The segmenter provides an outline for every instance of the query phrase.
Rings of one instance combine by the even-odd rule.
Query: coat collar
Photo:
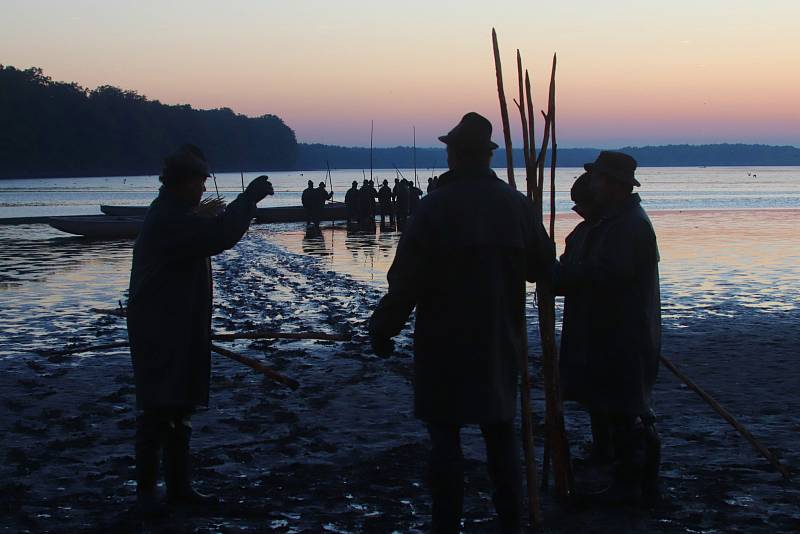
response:
[[[599,217],[598,222],[612,219],[639,206],[641,202],[641,199],[638,193],[632,193],[631,195],[607,213]]]
[[[181,212],[189,212],[193,210],[195,206],[191,203],[179,197],[163,186],[159,190],[158,199],[167,206]]]
[[[439,188],[465,179],[482,179],[497,179],[495,172],[490,168],[480,169],[482,168],[472,168],[468,169],[464,169],[450,170],[444,173],[439,176]]]

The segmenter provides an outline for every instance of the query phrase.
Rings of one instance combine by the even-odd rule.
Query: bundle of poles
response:
[[[541,488],[547,489],[551,466],[556,496],[562,500],[573,496],[575,487],[565,427],[555,335],[555,296],[551,281],[545,279],[536,282],[539,327],[542,349],[542,370],[545,398],[544,451]],[[557,56],[553,55],[548,95],[547,111],[540,111],[544,122],[540,150],[536,150],[535,115],[529,71],[523,68],[521,54],[517,49],[518,100],[513,99],[520,116],[526,177],[527,194],[534,204],[536,222],[544,224],[544,193],[545,169],[548,146],[550,150],[549,196],[549,237],[555,246],[555,177],[557,162],[556,112],[556,76]],[[528,492],[528,505],[531,524],[535,526],[541,522],[538,475],[535,461],[530,391],[532,386],[527,361],[527,324],[524,323],[525,357],[520,364],[521,380],[522,434]],[[738,421],[711,396],[696,384],[665,357],[660,356],[661,363],[704,400],[742,435],[785,478],[789,478],[790,472],[767,447],[762,444]],[[508,181],[510,186],[516,189],[511,134],[497,34],[493,27],[492,39],[498,94],[504,138]]]
[[[560,498],[567,498],[572,495],[574,486],[563,414],[555,339],[555,303],[554,292],[549,280],[539,280],[536,285],[539,328],[541,340],[545,399],[545,442],[542,479],[542,487],[547,488],[551,463],[556,494]],[[555,175],[557,154],[555,100],[556,55],[553,56],[547,111],[541,111],[544,121],[540,148],[537,155],[533,98],[529,72],[523,69],[521,55],[517,49],[518,99],[514,100],[519,112],[522,127],[524,160],[526,172],[527,195],[534,202],[536,222],[544,224],[544,190],[546,154],[551,145],[549,238],[554,242],[555,214]],[[538,477],[534,452],[532,413],[530,398],[531,382],[527,360],[527,324],[523,323],[523,338],[526,343],[525,357],[520,364],[521,379],[520,383],[523,443],[525,458],[530,522],[535,525],[541,522]],[[500,54],[496,31],[492,29],[492,38],[498,93],[505,145],[508,181],[512,188],[516,188],[510,125],[504,87]]]

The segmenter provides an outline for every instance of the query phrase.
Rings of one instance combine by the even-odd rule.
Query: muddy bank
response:
[[[425,483],[426,432],[411,412],[410,337],[407,329],[398,340],[398,355],[386,361],[369,355],[363,324],[381,293],[380,270],[392,251],[393,236],[369,238],[375,244],[349,252],[346,262],[372,270],[372,277],[353,274],[325,254],[313,256],[279,246],[294,230],[280,235],[258,227],[234,249],[215,259],[215,330],[262,328],[355,333],[351,343],[270,341],[227,343],[228,348],[259,358],[302,383],[297,393],[272,383],[235,362],[215,356],[210,408],[195,415],[193,444],[198,488],[223,496],[224,505],[192,516],[183,513],[162,524],[140,525],[127,511],[134,499],[133,464],[134,402],[129,355],[123,350],[47,359],[19,348],[121,338],[124,325],[116,318],[91,315],[86,304],[112,306],[124,289],[130,253],[121,244],[110,261],[86,262],[79,251],[69,255],[69,284],[61,280],[49,316],[44,305],[28,319],[21,315],[2,338],[16,349],[4,349],[0,363],[0,525],[7,532],[129,531],[238,532],[425,532],[431,511]],[[544,496],[547,532],[789,532],[800,523],[800,485],[783,482],[742,438],[663,368],[654,398],[663,440],[665,503],[653,511],[566,510]],[[796,368],[800,313],[796,307],[773,311],[732,299],[699,310],[681,311],[690,287],[671,293],[667,283],[664,352],[792,466],[800,466],[798,374]],[[468,428],[464,433],[468,483],[465,505],[465,532],[491,532],[493,513],[479,432]],[[576,453],[589,438],[587,417],[568,406],[569,434]],[[38,266],[26,261],[14,285],[54,276],[59,266]],[[107,280],[106,290],[81,299],[69,295],[82,283],[98,283]],[[540,389],[535,391],[537,421],[543,410]],[[538,347],[538,333],[531,329],[531,347]],[[531,369],[538,374],[539,362],[534,355]]]

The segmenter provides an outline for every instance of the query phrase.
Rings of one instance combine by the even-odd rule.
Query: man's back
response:
[[[387,337],[395,335],[402,327],[413,305],[417,308],[415,339],[415,383],[417,416],[427,420],[447,419],[467,423],[508,420],[514,414],[518,360],[524,356],[524,320],[525,280],[533,281],[546,270],[551,250],[540,226],[535,224],[532,203],[498,179],[490,170],[469,172],[453,172],[443,175],[443,185],[421,201],[418,212],[401,240],[394,263],[389,272],[389,292],[373,316],[371,330]]]

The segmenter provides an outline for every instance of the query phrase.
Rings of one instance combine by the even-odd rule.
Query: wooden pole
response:
[[[298,389],[300,384],[296,380],[289,378],[275,370],[265,366],[257,360],[239,354],[214,344],[211,344],[211,350],[221,355],[245,365],[263,374],[272,380],[285,385],[294,390]]]
[[[351,341],[351,335],[335,334],[331,334],[319,332],[280,332],[263,330],[263,331],[244,332],[225,334],[213,334],[211,340],[226,341],[248,339],[276,339],[299,340],[345,341]]]
[[[536,179],[537,174],[536,169],[536,161],[535,130],[534,117],[535,117],[531,84],[527,68],[525,71],[525,93],[527,113],[527,118],[526,122],[528,129],[528,139],[529,153],[526,160],[526,178],[528,189],[527,193],[529,198],[536,203],[537,184]]]
[[[514,176],[513,161],[513,152],[508,113],[503,84],[502,71],[499,48],[495,29],[493,27],[492,32],[493,49],[498,92],[504,136],[508,177],[508,181],[512,188],[516,189],[516,184]]]
[[[374,124],[374,120],[371,121],[370,142],[370,181],[372,181],[373,177],[373,144]]]
[[[245,191],[244,180],[243,171],[240,171],[241,181],[242,190],[243,192]]]
[[[551,159],[550,192],[550,224],[549,228],[551,240],[555,243],[555,214],[556,208],[555,179],[557,160],[556,118],[556,94],[555,90],[556,70],[556,53],[553,57],[549,97],[548,113],[550,117],[551,143]]]
[[[528,365],[527,322],[523,315],[521,327],[521,333],[523,340],[523,352],[522,357],[518,363],[520,375],[520,394],[523,450],[525,462],[526,482],[528,490],[528,509],[531,526],[537,525],[541,522],[539,496],[538,477],[533,436],[532,411],[530,397],[531,384]],[[506,144],[507,165],[509,184],[516,189],[513,173],[513,164],[510,129],[502,81],[502,75],[496,33],[493,28],[492,35],[499,97],[503,122],[503,131]],[[524,109],[523,88],[521,73],[521,56],[517,50],[520,99],[521,104],[517,103],[524,129],[527,138],[527,127]],[[527,145],[524,149],[526,155],[526,169],[527,167]]]
[[[739,421],[719,404],[716,400],[676,367],[670,360],[661,355],[660,359],[662,364],[666,367],[687,386],[694,391],[745,438],[761,455],[769,461],[772,465],[785,479],[789,479],[791,475],[790,471],[786,466],[782,465],[776,456],[753,436],[751,432],[744,427]]]
[[[521,56],[519,49],[517,49],[517,64],[518,80],[519,102],[515,99],[514,101],[519,111],[523,136],[523,153],[526,172],[526,185],[528,197],[532,199],[532,190],[530,182],[532,175],[528,172],[530,168],[530,156],[529,133],[528,121],[526,114],[526,105],[524,83]]]
[[[558,365],[558,354],[555,342],[555,298],[551,282],[547,280],[541,280],[536,283],[537,298],[539,306],[538,312],[542,350],[542,363],[545,386],[546,414],[546,451],[552,462],[554,484],[557,496],[566,498],[573,494],[573,481],[568,443],[566,435],[560,389],[560,381]],[[544,113],[545,125],[541,151],[538,156],[538,169],[537,192],[539,201],[536,205],[538,215],[543,222],[543,196],[544,170],[548,140],[553,137],[555,113],[555,55],[551,76],[548,104],[548,113]],[[554,233],[554,209],[551,209],[550,234],[552,242]],[[547,464],[544,468],[543,480],[547,480]],[[551,184],[554,176],[551,157]],[[551,185],[551,207],[553,202],[553,189]]]
[[[419,188],[419,182],[417,176],[416,150],[415,131],[415,126],[412,126],[412,144],[413,142],[412,154],[414,170],[414,177],[415,185]]]

